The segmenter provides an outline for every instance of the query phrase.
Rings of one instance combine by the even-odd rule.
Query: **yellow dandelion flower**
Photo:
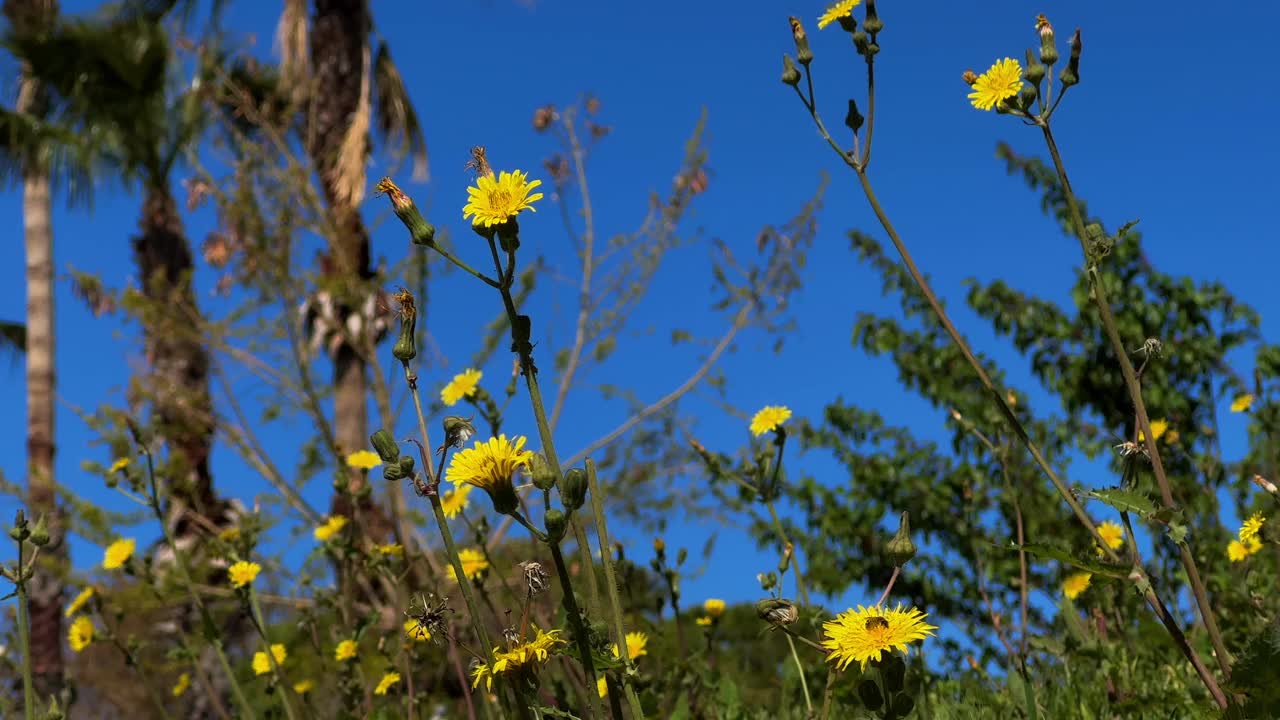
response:
[[[1253,395],[1246,393],[1236,396],[1233,400],[1230,406],[1230,411],[1234,413],[1241,413],[1249,411],[1255,399]]]
[[[441,391],[441,399],[444,404],[451,407],[463,398],[472,396],[476,391],[483,374],[482,372],[474,369],[468,369],[452,378]]]
[[[299,695],[304,695],[310,692],[314,687],[314,681],[308,679],[297,682],[293,686],[294,692]]]
[[[256,675],[264,675],[270,673],[272,668],[271,662],[265,651],[257,651],[252,658],[252,668]],[[283,665],[287,657],[287,649],[281,644],[271,644],[270,649],[276,665]]]
[[[452,490],[443,493],[440,497],[441,504],[444,515],[448,518],[452,518],[458,516],[468,505],[468,496],[474,486],[468,484],[463,484],[457,486]]]
[[[324,542],[330,540],[342,530],[346,525],[348,521],[346,517],[338,515],[339,516],[331,516],[326,519],[325,523],[314,529],[313,534],[314,538],[318,541]]]
[[[403,546],[397,543],[393,543],[391,544],[382,544],[377,546],[377,551],[380,555],[387,556],[399,556],[403,555],[404,550]]]
[[[109,570],[117,569],[123,567],[127,561],[131,558],[136,548],[136,540],[130,538],[125,539],[119,539],[113,542],[106,548],[104,553],[103,568]]]
[[[1227,550],[1228,557],[1231,562],[1241,562],[1262,549],[1262,544],[1256,537],[1246,541],[1232,540],[1229,544]]]
[[[1163,419],[1156,419],[1150,421],[1153,437],[1157,442],[1165,435],[1169,427],[1169,423]],[[1145,433],[1139,430],[1138,435],[1138,442],[1145,442]]]
[[[70,646],[73,651],[78,653],[82,651],[94,641],[95,629],[92,621],[89,617],[81,615],[74,620],[69,627],[68,632],[68,641]]]
[[[712,625],[714,621],[712,617],[706,616],[699,616],[695,621],[697,625],[702,626],[708,626]]]
[[[607,682],[606,677],[602,674],[597,679],[597,690],[599,697],[604,698],[607,696]]]
[[[467,188],[469,198],[464,208],[464,219],[472,219],[473,225],[481,225],[487,228],[507,222],[524,210],[536,211],[532,203],[543,198],[543,193],[529,194],[531,190],[541,185],[541,180],[528,181],[526,173],[517,170],[512,172],[503,171],[495,178],[492,174],[480,175],[477,179],[476,186]]]
[[[351,639],[347,639],[339,642],[335,649],[335,660],[339,662],[344,662],[356,658],[358,651],[358,645],[356,641]]]
[[[504,434],[486,441],[476,441],[474,447],[454,453],[445,477],[456,486],[465,483],[481,488],[489,494],[497,512],[506,513],[514,511],[519,505],[512,482],[513,473],[522,468],[527,469],[533,452],[523,449],[527,439],[523,436],[515,436],[510,442]]]
[[[405,633],[408,638],[417,642],[421,642],[430,639],[431,635],[428,629],[417,620],[410,618],[404,623],[403,628]]]
[[[1239,539],[1244,543],[1257,538],[1262,528],[1266,521],[1261,512],[1256,512],[1245,520],[1238,532]]]
[[[94,587],[90,586],[81,591],[71,602],[65,610],[64,617],[69,618],[77,613],[91,600],[95,593]]]
[[[171,691],[172,697],[181,697],[190,688],[191,680],[189,673],[184,672],[181,673]]]
[[[520,643],[505,651],[500,648],[494,648],[494,661],[492,665],[480,663],[472,671],[473,687],[477,687],[483,679],[486,683],[486,689],[492,688],[493,676],[504,673],[512,673],[526,667],[531,669],[540,663],[545,663],[554,651],[568,642],[559,636],[558,629],[548,632],[538,629],[534,639]]]
[[[726,604],[724,600],[716,598],[712,598],[704,601],[703,608],[707,615],[717,619],[722,616],[726,608]]]
[[[767,432],[774,430],[783,424],[792,414],[789,408],[782,406],[766,406],[754,415],[750,423],[749,429],[753,436],[759,436]]]
[[[1122,527],[1116,523],[1110,521],[1106,521],[1097,526],[1098,533],[1109,548],[1116,550],[1120,549],[1124,544],[1124,531]]]
[[[236,541],[240,538],[241,532],[238,527],[233,526],[223,529],[217,534],[217,539],[225,543],[231,543]]]
[[[625,635],[625,640],[629,658],[633,660],[643,655],[647,654],[647,646],[648,638],[646,634],[642,632],[630,632]],[[620,657],[620,651],[616,642],[612,647],[612,653],[615,658]]]
[[[230,582],[234,588],[242,588],[252,584],[261,570],[261,566],[257,563],[243,561],[239,561],[228,567],[228,574]]]
[[[1019,63],[1010,57],[997,61],[985,72],[977,77],[971,86],[972,91],[968,96],[974,108],[981,110],[991,110],[999,103],[1016,96],[1022,87],[1022,69]]]
[[[490,564],[483,553],[477,549],[465,548],[458,552],[460,562],[466,579],[471,580],[479,573],[489,568]],[[451,563],[447,569],[447,575],[452,582],[457,582],[456,571]]]
[[[368,470],[381,465],[381,458],[377,453],[366,449],[364,449],[350,453],[346,458],[346,463],[348,467],[360,470]]]
[[[861,0],[840,0],[827,8],[819,18],[817,25],[820,30],[843,17],[851,16],[853,9],[861,4]]]
[[[397,672],[388,672],[383,675],[374,691],[374,695],[386,695],[389,689],[400,681],[401,675]]]
[[[927,615],[914,607],[904,610],[901,605],[891,610],[876,606],[867,608],[860,605],[857,610],[850,609],[824,624],[824,638],[821,644],[829,653],[828,660],[835,662],[841,671],[856,660],[864,670],[871,660],[880,660],[885,653],[896,650],[905,654],[909,643],[931,636],[937,628],[924,622]]]
[[[108,474],[115,474],[126,470],[130,464],[130,459],[126,457],[122,457],[115,460],[110,466],[108,470]]]
[[[1086,590],[1090,587],[1091,577],[1091,573],[1085,572],[1078,572],[1067,577],[1062,586],[1063,593],[1069,600],[1074,600]]]

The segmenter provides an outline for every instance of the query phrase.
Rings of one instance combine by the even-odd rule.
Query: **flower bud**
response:
[[[892,700],[891,708],[897,717],[905,717],[911,713],[914,708],[914,700],[908,695],[904,693],[898,693]]]
[[[676,560],[676,565],[679,566],[684,564],[687,559],[688,553],[687,548],[681,548],[678,550]]]
[[[404,475],[406,477],[412,476],[414,471],[415,463],[414,457],[410,455],[405,455],[400,457],[398,463],[400,470]]]
[[[861,127],[866,119],[860,114],[855,100],[851,98],[848,102],[848,110],[844,121],[846,126],[850,128],[856,134]]]
[[[1028,49],[1026,52],[1026,60],[1024,74],[1024,78],[1030,83],[1038,87],[1047,72],[1046,66],[1036,61],[1032,52]]]
[[[458,448],[463,446],[476,432],[475,428],[470,418],[465,418],[450,415],[444,418],[442,422],[445,438],[445,446]]]
[[[502,250],[509,253],[514,252],[519,249],[519,227],[517,218],[513,217],[497,226],[497,232]]]
[[[1053,29],[1045,15],[1042,14],[1037,16],[1036,23],[1036,28],[1041,40],[1041,46],[1039,56],[1041,62],[1047,66],[1052,66],[1059,58]]]
[[[875,0],[867,0],[865,11],[865,18],[863,24],[864,29],[873,36],[877,34],[883,29],[884,25],[883,21],[879,17],[875,5]]]
[[[773,598],[768,598],[756,602],[757,615],[763,620],[775,626],[787,626],[793,624],[798,618],[798,612],[793,603],[785,599]]]
[[[406,476],[399,464],[398,459],[396,462],[383,464],[383,479],[389,482],[397,482],[403,480]]]
[[[784,54],[783,63],[784,68],[781,78],[784,83],[793,87],[798,85],[801,79],[800,73],[789,55]]]
[[[384,177],[375,187],[376,193],[388,195],[394,212],[410,232],[411,241],[415,244],[430,247],[434,245],[435,227],[427,222],[411,199],[389,178]]]
[[[910,536],[910,528],[909,513],[905,511],[900,515],[900,524],[896,534],[886,545],[886,558],[896,567],[903,567],[916,555],[916,548]]]
[[[414,297],[407,289],[402,288],[393,296],[400,303],[400,329],[398,338],[393,348],[393,356],[402,362],[406,363],[416,357],[415,333],[417,312]]]
[[[30,533],[28,527],[28,522],[26,518],[25,513],[22,509],[17,509],[13,526],[9,532],[10,537],[18,542],[23,542],[29,537]]]
[[[548,491],[556,485],[557,477],[543,453],[538,452],[533,454],[529,464],[530,472],[534,486],[543,491]]]
[[[566,472],[560,489],[562,502],[569,511],[577,510],[584,505],[587,493],[588,483],[586,472],[580,468],[572,468]]]
[[[38,547],[43,547],[49,543],[50,537],[45,517],[42,514],[31,529],[29,538],[32,544]]]
[[[762,590],[769,591],[778,585],[778,575],[771,571],[767,573],[757,573],[757,579],[761,585]]]
[[[378,429],[370,438],[371,444],[383,462],[388,464],[397,462],[400,456],[400,450],[398,444],[394,439],[390,432],[384,429]]]
[[[1025,111],[1029,111],[1033,106],[1039,94],[1037,86],[1033,84],[1027,83],[1020,88],[1018,96],[1018,101],[1019,107]]]
[[[807,66],[813,61],[813,54],[808,41],[806,33],[799,19],[791,15],[789,22],[793,37],[797,50],[797,61],[802,65]]]
[[[905,686],[905,673],[906,669],[905,664],[901,658],[896,655],[890,655],[879,669],[884,682],[886,691],[890,693],[897,693],[902,691]]]
[[[858,54],[863,55],[867,55],[869,44],[868,35],[862,30],[858,30],[852,33],[852,37],[853,43]]]
[[[967,85],[972,86],[977,82],[978,76],[972,69],[966,69],[962,75],[962,79]],[[954,413],[957,417],[958,417],[958,413]]]
[[[551,509],[546,512],[544,519],[544,525],[548,534],[548,541],[551,543],[558,543],[565,535],[567,524],[567,517],[563,512],[557,509]]]
[[[655,537],[653,541],[653,548],[655,553],[662,556],[665,552],[665,541],[660,537]]]
[[[1069,87],[1079,83],[1079,62],[1082,49],[1081,33],[1078,28],[1073,35],[1070,44],[1070,54],[1068,62],[1059,75],[1063,88]]]
[[[868,678],[858,682],[857,691],[860,700],[866,709],[874,711],[880,708],[884,702],[878,684]]]

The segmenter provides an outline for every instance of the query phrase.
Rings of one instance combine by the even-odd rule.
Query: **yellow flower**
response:
[[[358,646],[356,640],[346,639],[338,643],[335,650],[335,661],[342,662],[353,659],[357,656]]]
[[[1124,532],[1122,526],[1110,521],[1106,521],[1097,526],[1098,533],[1109,548],[1115,550],[1120,549],[1124,544]]]
[[[711,617],[707,616],[700,616],[695,621],[697,625],[702,626],[708,626],[712,625],[714,621]]]
[[[494,675],[518,671],[520,668],[546,662],[553,651],[567,642],[559,634],[558,629],[547,632],[538,629],[536,637],[530,641],[521,643],[505,651],[500,648],[494,648],[494,664],[478,663],[472,672],[473,688],[478,686],[482,680],[486,682],[486,690],[491,689]]]
[[[271,661],[267,656],[266,652],[260,651],[255,653],[252,659],[252,668],[256,675],[263,675],[271,672]],[[271,644],[270,649],[271,653],[277,665],[282,665],[285,661],[287,657],[287,649],[281,644]]]
[[[1150,421],[1153,438],[1158,441],[1164,436],[1168,429],[1169,425],[1167,421],[1162,419],[1156,419]],[[1145,434],[1139,429],[1138,436],[1138,442],[1145,442]]]
[[[470,548],[464,548],[458,552],[459,558],[465,577],[469,580],[473,579],[477,574],[487,569],[490,565],[484,554],[478,550]],[[457,579],[454,567],[451,563],[446,570],[450,580],[456,583]]]
[[[243,561],[239,561],[228,567],[228,576],[233,587],[238,588],[242,588],[251,585],[261,570],[261,566],[256,563]]]
[[[240,538],[241,532],[238,527],[233,526],[223,529],[217,534],[217,539],[225,543],[230,543],[234,542]]]
[[[1228,556],[1231,562],[1241,562],[1262,549],[1262,544],[1257,538],[1253,538],[1247,541],[1232,540],[1229,544],[1227,550]]]
[[[384,556],[402,556],[404,551],[403,546],[397,543],[393,543],[391,544],[382,544],[377,546],[378,553]]]
[[[374,695],[386,695],[389,689],[400,681],[401,677],[399,673],[393,671],[384,674],[374,691]]]
[[[407,637],[417,642],[421,642],[430,639],[431,635],[428,629],[417,620],[412,618],[405,621],[403,628]]]
[[[1235,397],[1230,406],[1230,412],[1237,413],[1247,412],[1251,407],[1255,399],[1253,395],[1245,393]]]
[[[712,598],[705,601],[703,607],[708,616],[717,619],[722,616],[726,608],[726,604],[724,600],[716,598]]]
[[[766,406],[754,415],[750,424],[750,432],[757,437],[765,433],[776,429],[791,417],[792,413],[786,406]]]
[[[464,208],[464,219],[475,217],[472,221],[473,225],[481,225],[487,228],[507,222],[525,209],[534,210],[532,203],[543,198],[543,193],[528,194],[531,190],[541,185],[541,180],[527,181],[527,173],[517,170],[513,172],[502,171],[496,178],[491,174],[480,175],[477,179],[476,186],[467,188],[469,198]]]
[[[1062,590],[1065,596],[1070,600],[1074,600],[1090,586],[1091,578],[1091,573],[1085,572],[1078,572],[1067,577],[1062,586]]]
[[[95,595],[95,589],[91,586],[86,588],[75,597],[67,607],[65,611],[64,617],[69,618],[79,612],[89,601]]]
[[[190,676],[187,672],[181,673],[171,691],[172,697],[179,697],[183,695],[190,686],[191,682]]]
[[[606,677],[602,674],[597,679],[597,690],[599,697],[603,698],[607,696],[607,684]]]
[[[445,477],[455,485],[466,483],[481,488],[488,493],[497,511],[501,513],[510,513],[518,507],[518,502],[512,482],[512,474],[518,469],[527,468],[534,453],[523,449],[526,442],[525,436],[516,436],[509,442],[504,434],[484,442],[477,441],[473,448],[462,450],[454,454]]]
[[[974,108],[981,110],[991,110],[999,103],[1017,95],[1023,84],[1021,65],[1011,57],[996,61],[985,73],[978,76],[972,84],[972,91],[968,96]]]
[[[70,646],[73,651],[78,653],[91,644],[94,638],[95,629],[91,619],[89,617],[81,615],[76,618],[71,624],[68,630],[68,641]]]
[[[836,21],[840,18],[850,16],[854,8],[861,4],[861,0],[840,0],[827,8],[818,19],[818,29],[823,29],[828,25]]]
[[[1250,516],[1242,525],[1238,532],[1238,536],[1241,542],[1246,542],[1256,539],[1266,521],[1261,512],[1257,512]]]
[[[474,369],[468,369],[453,378],[441,391],[441,400],[447,406],[454,406],[460,399],[471,396],[475,393],[482,376],[482,372]]]
[[[346,458],[346,463],[348,467],[361,470],[368,470],[381,465],[381,458],[377,453],[366,449],[363,449],[349,454]]]
[[[452,490],[446,492],[441,495],[440,499],[443,512],[446,518],[453,518],[460,514],[468,505],[468,496],[474,486],[467,484],[463,484],[457,486]]]
[[[130,459],[126,457],[122,457],[115,460],[108,469],[108,474],[115,474],[124,471],[130,464]]]
[[[629,658],[633,660],[643,655],[647,654],[647,646],[648,638],[646,634],[641,632],[630,632],[625,635],[625,640]],[[612,653],[615,658],[620,657],[619,646],[615,643],[612,647]]]
[[[864,670],[870,661],[882,659],[882,654],[895,650],[905,654],[909,643],[932,635],[937,628],[924,622],[927,615],[914,607],[904,611],[901,605],[891,611],[878,606],[867,608],[860,605],[856,611],[850,609],[824,624],[824,638],[821,645],[829,651],[828,660],[835,662],[841,671],[856,660]]]
[[[130,558],[134,552],[136,547],[136,541],[131,538],[126,539],[120,539],[113,542],[105,549],[104,555],[103,568],[109,570],[121,568]]]
[[[346,517],[340,515],[328,517],[324,524],[314,529],[313,535],[316,540],[322,542],[330,540],[344,528],[348,521]]]
[[[293,686],[294,692],[299,695],[304,695],[309,692],[314,688],[314,682],[309,679],[297,682]]]

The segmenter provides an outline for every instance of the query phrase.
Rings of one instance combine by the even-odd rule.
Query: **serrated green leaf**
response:
[[[1091,558],[1080,558],[1063,548],[1042,544],[1028,544],[1020,546],[1012,542],[1006,547],[1013,550],[1021,549],[1037,557],[1056,560],[1065,564],[1099,575],[1123,579],[1127,577],[1129,573],[1128,565],[1115,565]]]
[[[1152,500],[1144,494],[1133,491],[1116,488],[1110,488],[1102,490],[1088,492],[1089,497],[1097,500],[1121,512],[1128,512],[1137,514],[1145,518],[1154,515],[1158,509]]]

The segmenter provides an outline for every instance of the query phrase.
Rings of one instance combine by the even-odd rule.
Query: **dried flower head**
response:
[[[549,572],[539,563],[535,561],[526,561],[518,564],[522,571],[528,597],[532,598],[544,592],[549,586]]]

